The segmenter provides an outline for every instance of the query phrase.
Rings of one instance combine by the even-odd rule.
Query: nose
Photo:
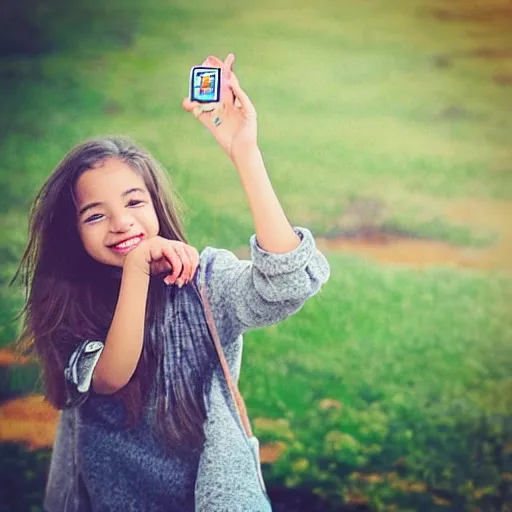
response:
[[[134,219],[129,215],[124,212],[120,214],[112,214],[110,221],[110,228],[111,232],[121,233],[128,231],[132,227],[134,223]]]

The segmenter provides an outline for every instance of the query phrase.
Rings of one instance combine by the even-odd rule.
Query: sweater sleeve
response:
[[[313,236],[307,228],[294,227],[294,230],[301,240],[300,245],[288,253],[276,254],[265,251],[259,246],[255,234],[250,237],[251,260],[240,260],[230,251],[208,247],[201,253],[201,261],[209,262],[206,271],[206,288],[216,321],[224,332],[230,332],[231,338],[250,329],[276,324],[300,310],[306,300],[319,292],[322,285],[326,283],[330,274],[330,267],[325,257],[316,247]]]
[[[90,393],[93,373],[104,347],[104,343],[100,341],[95,341],[87,340],[80,343],[72,354],[64,371],[65,383],[67,397],[66,408],[74,407],[80,405],[86,400]]]

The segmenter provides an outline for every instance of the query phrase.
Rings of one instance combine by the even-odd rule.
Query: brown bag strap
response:
[[[247,414],[245,404],[236,384],[232,380],[228,365],[224,355],[209,302],[207,298],[206,291],[204,286],[200,286],[200,292],[206,316],[207,323],[212,337],[223,372],[242,424],[246,433],[250,437],[253,435],[250,423]]]

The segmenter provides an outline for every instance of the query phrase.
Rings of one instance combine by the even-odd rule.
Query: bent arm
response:
[[[217,322],[227,338],[232,340],[245,331],[278,323],[301,309],[305,302],[320,291],[321,287],[328,281],[330,274],[330,267],[325,257],[316,247],[312,233],[307,228],[295,227],[294,231],[300,241],[299,246],[286,253],[276,254],[268,252],[261,248],[255,235],[250,238],[251,260],[240,260],[230,251],[208,247],[202,252],[201,259],[205,266],[203,273],[209,300]]]
[[[95,368],[92,380],[92,385],[95,392],[102,394],[113,394],[127,384],[135,371],[142,351],[144,335],[145,315],[149,284],[149,275],[135,267],[124,267],[119,295],[113,319],[105,341],[105,346]]]

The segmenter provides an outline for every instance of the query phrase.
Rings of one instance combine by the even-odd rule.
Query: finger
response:
[[[196,101],[191,101],[190,98],[185,98],[182,102],[182,106],[185,110],[189,112],[193,112],[196,118],[200,116],[204,111],[203,105],[200,103]]]
[[[256,116],[256,111],[254,106],[248,95],[243,90],[240,86],[237,78],[233,75],[229,85],[235,97],[235,104],[237,99],[241,107],[246,113],[251,115]]]
[[[200,106],[200,103],[196,101],[191,101],[189,97],[183,99],[182,104],[183,108],[187,111],[191,111],[198,106]]]
[[[183,267],[181,259],[173,247],[168,245],[162,248],[162,253],[164,258],[165,257],[170,264],[172,268],[171,274],[170,274],[163,280],[168,284],[174,284],[180,275],[182,271]]]
[[[186,244],[182,244],[175,247],[175,251],[176,250],[182,262],[183,266],[181,274],[176,281],[176,283],[180,288],[188,281],[192,267],[192,262],[189,254],[186,249]]]
[[[177,283],[180,287],[186,284],[192,280],[195,271],[196,263],[194,251],[196,250],[193,247],[183,243],[183,250],[186,256],[187,261],[187,265],[185,265],[181,276]]]
[[[232,52],[226,58],[223,64],[222,72],[223,74],[223,78],[221,81],[221,95],[223,103],[229,106],[233,105],[235,98],[232,90],[229,85],[233,75],[232,69],[234,64],[235,56]]]
[[[206,119],[211,112],[218,108],[218,103],[201,103],[185,98],[182,103],[184,109],[193,113],[195,117],[201,120]],[[204,118],[201,118],[202,114],[205,114]]]
[[[200,255],[198,251],[196,249],[195,251],[195,260],[194,271],[193,275],[195,276],[198,269],[200,265]]]
[[[228,79],[232,77],[231,76],[233,69],[235,58],[235,57],[234,53],[229,53],[224,62],[224,68]]]
[[[226,107],[230,108],[234,103],[236,99],[232,90],[228,82],[232,79],[228,79],[223,81],[221,85],[221,92],[222,104]]]
[[[214,56],[210,55],[203,61],[202,66],[209,67],[217,67],[222,68],[223,64],[224,64],[222,60]]]
[[[195,247],[186,245],[185,247],[188,253],[190,259],[191,265],[191,267],[187,282],[192,281],[199,265],[200,260],[200,256],[199,253]]]
[[[148,259],[149,264],[150,268],[150,275],[158,277],[161,275],[168,275],[172,270],[172,266],[169,261],[162,252],[162,248],[157,245],[149,248]]]

